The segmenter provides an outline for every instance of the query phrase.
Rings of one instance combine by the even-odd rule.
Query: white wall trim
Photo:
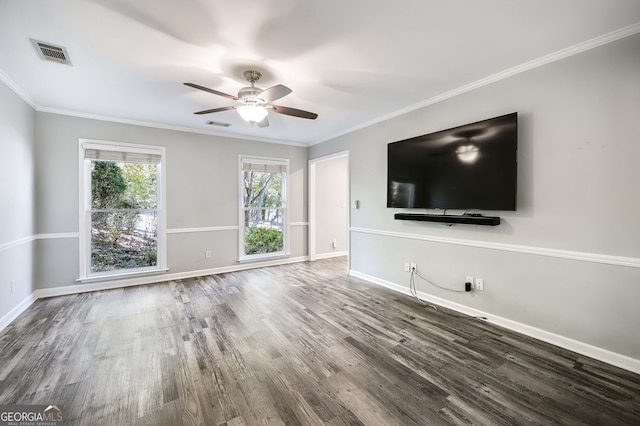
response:
[[[320,139],[308,144],[290,141],[282,141],[214,131],[176,126],[152,122],[120,118],[43,106],[38,106],[31,97],[18,86],[7,74],[0,70],[0,80],[35,110],[43,112],[118,123],[193,133],[287,145],[306,147],[321,143],[419,109],[442,101],[518,74],[621,39],[640,32],[640,22],[628,26],[577,44],[542,57],[532,60],[479,80],[375,119]]]
[[[66,295],[105,290],[170,281],[244,270],[255,268],[307,261],[308,257],[302,256],[285,260],[271,261],[246,264],[169,274],[161,276],[153,276],[134,278],[97,283],[81,284],[69,286],[35,290],[32,294],[28,296],[0,319],[0,331],[4,329],[32,304],[38,299]],[[616,353],[520,323],[430,295],[422,292],[417,293],[423,300],[437,304],[471,316],[485,316],[489,322],[598,360],[640,374],[640,360]],[[349,270],[350,275],[410,296],[409,289],[394,283],[361,273],[354,270]]]
[[[175,228],[167,230],[167,234],[194,233],[203,232],[235,231],[239,230],[239,226],[234,225],[227,226],[204,227],[188,228]],[[291,222],[289,225],[292,227],[301,226],[308,226],[308,222]]]
[[[26,244],[35,240],[35,236],[27,236],[29,237],[25,237],[12,241],[8,241],[10,242],[0,244],[0,252],[14,248],[23,244]]]
[[[43,289],[38,289],[34,293],[36,299],[89,292],[107,290],[142,285],[153,284],[176,280],[240,271],[250,269],[281,265],[308,261],[308,257],[304,256],[299,257],[266,261],[249,263],[199,270],[173,273],[162,275],[155,275],[119,279],[114,279],[106,281]]]
[[[6,243],[0,244],[0,252],[6,250],[25,244],[38,240],[57,239],[79,238],[79,232],[69,232],[67,233],[53,233],[37,234],[12,241]]]
[[[303,262],[309,260],[308,256],[301,256],[299,257],[267,261],[255,262],[251,264],[237,264],[229,266],[161,275],[151,275],[147,276],[80,284],[68,286],[43,289],[38,289],[28,296],[0,319],[0,332],[4,329],[33,303],[38,299],[96,291],[115,289],[134,286],[160,283],[174,280],[226,273],[271,266],[276,266],[285,264]]]
[[[10,78],[5,72],[0,69],[0,81],[1,81],[18,96],[35,110],[37,110],[37,107],[33,99],[23,90],[19,87],[15,81]]]
[[[334,159],[345,157],[349,157],[350,151],[348,150],[343,150],[345,151],[341,151],[329,154],[319,157],[314,158],[309,160],[310,163],[316,163]]]
[[[316,254],[315,257],[316,260],[323,259],[338,257],[348,256],[348,251],[341,251],[339,252],[332,252]]]
[[[65,233],[54,233],[36,234],[34,237],[35,240],[58,239],[80,238],[79,237],[79,232],[69,232]]]
[[[216,131],[192,128],[138,120],[122,118],[82,112],[51,107],[43,106],[37,106],[36,110],[42,112],[88,119],[147,127],[177,131],[191,133],[246,140],[302,147],[307,147],[307,144],[290,141],[283,141],[235,134]]]
[[[518,245],[502,243],[442,237],[404,233],[352,227],[351,232],[368,234],[398,238],[426,241],[440,243],[496,250],[535,255],[580,261],[587,262],[607,264],[617,266],[640,268],[640,258],[607,255],[603,254],[573,251],[539,247]]]
[[[203,227],[191,228],[179,228],[167,229],[167,234],[191,233],[206,232],[231,231],[236,231],[240,228],[236,225],[232,225],[228,226]]]
[[[640,360],[636,359],[553,333],[482,311],[418,291],[418,295],[422,300],[439,305],[470,316],[478,316],[485,317],[487,322],[494,324],[580,354],[624,369],[640,375]],[[407,295],[411,296],[409,288],[350,269],[349,274],[353,276]]]
[[[0,331],[6,327],[13,321],[33,303],[38,299],[33,292],[25,298],[17,305],[0,319]]]
[[[288,224],[292,227],[307,226],[309,225],[309,222],[292,222]]]
[[[390,113],[372,120],[323,138],[310,144],[310,146],[321,143],[376,124],[411,112],[462,94],[530,70],[604,45],[635,34],[640,32],[640,23],[636,23],[611,32],[588,40],[558,51],[516,66],[462,86],[428,99]]]

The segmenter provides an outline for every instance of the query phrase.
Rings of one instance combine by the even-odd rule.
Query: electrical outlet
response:
[[[465,283],[469,282],[469,284],[470,282],[473,288],[474,279],[475,278],[471,276],[467,276],[465,280]]]
[[[209,250],[206,250],[205,253],[205,258],[211,258],[212,254],[213,253]]]
[[[410,264],[409,262],[405,262],[404,265],[404,271],[406,272],[410,272]]]
[[[416,263],[411,263],[410,266],[410,270],[415,271],[417,271],[417,267]]]
[[[476,278],[475,281],[475,289],[479,291],[483,291],[484,289],[484,280],[481,278]]]

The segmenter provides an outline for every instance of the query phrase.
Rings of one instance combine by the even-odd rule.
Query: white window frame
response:
[[[161,273],[167,271],[166,224],[165,170],[166,148],[161,146],[146,145],[79,138],[79,145],[79,245],[79,281],[83,282],[98,281]],[[148,154],[160,157],[160,162],[157,167],[156,187],[157,205],[157,262],[156,266],[132,269],[101,272],[91,272],[91,220],[89,214],[91,206],[91,159],[84,158],[86,149],[139,154]]]
[[[290,159],[244,155],[239,155],[239,172],[238,177],[239,187],[238,216],[239,231],[238,262],[250,262],[290,257],[289,244],[289,187],[288,183],[290,171],[289,160]],[[285,167],[282,183],[283,189],[283,206],[281,207],[283,214],[283,250],[279,252],[255,254],[245,255],[245,232],[244,213],[245,209],[244,204],[244,174],[243,163],[283,166]]]

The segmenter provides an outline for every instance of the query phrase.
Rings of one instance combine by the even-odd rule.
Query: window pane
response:
[[[147,267],[157,265],[157,212],[146,212],[127,210],[126,211],[104,212],[91,212],[91,272],[98,272]]]
[[[244,206],[260,208],[265,207],[283,207],[283,200],[282,173],[273,173],[244,171]]]
[[[127,163],[108,161],[97,161],[93,160],[91,166],[91,209],[100,209],[149,208],[154,210],[157,206],[157,181],[157,164]]]
[[[126,188],[126,182],[120,168],[116,162],[98,161],[92,161],[91,190],[91,207],[94,209],[105,209],[121,207],[120,205]]]
[[[100,272],[157,266],[157,186],[157,164],[150,164],[91,160],[91,255],[90,272]]]
[[[283,228],[284,220],[284,213],[283,209],[272,209],[268,208],[256,209],[245,209],[245,254],[257,254],[283,252],[284,250]]]
[[[286,188],[288,176],[288,161],[284,159],[241,157],[241,198],[242,202],[240,236],[241,244],[239,258],[248,260],[254,256],[261,258],[271,254],[281,255],[286,253],[287,249],[286,245],[287,240],[285,224],[286,208]]]

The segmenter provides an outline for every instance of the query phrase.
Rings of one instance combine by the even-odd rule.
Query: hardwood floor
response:
[[[346,275],[345,259],[332,259],[128,288],[38,300],[0,334],[0,404],[61,404],[68,425],[239,425],[250,424],[328,425],[555,424],[580,425],[640,425],[640,376],[477,320],[424,307],[411,298]]]

